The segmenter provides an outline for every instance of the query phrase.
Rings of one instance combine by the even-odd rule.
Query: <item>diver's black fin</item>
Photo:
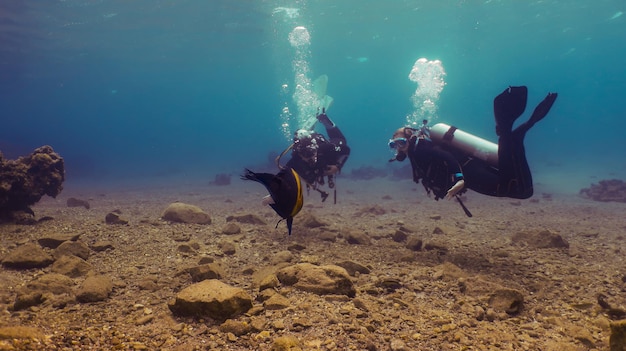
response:
[[[243,174],[239,177],[243,180],[249,180],[258,181],[258,178],[256,177],[256,173],[255,173],[250,170],[246,168],[244,170],[244,174]]]
[[[547,114],[550,110],[555,101],[558,96],[558,93],[548,93],[548,94],[543,101],[539,103],[533,112],[528,122],[531,127],[536,123],[543,119]]]
[[[494,99],[494,114],[496,122],[496,134],[500,135],[511,131],[513,124],[517,118],[519,118],[525,109],[527,101],[527,87],[525,86],[514,87],[510,86]]]

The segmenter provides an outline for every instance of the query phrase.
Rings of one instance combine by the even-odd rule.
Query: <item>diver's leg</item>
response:
[[[341,169],[346,161],[350,153],[350,149],[348,145],[345,137],[341,131],[330,119],[326,114],[324,109],[324,111],[316,117],[325,128],[330,142],[335,145],[336,155],[336,165]],[[329,184],[331,184],[332,178],[329,177]]]
[[[325,113],[320,114],[316,117],[325,128],[328,136],[328,137],[332,143],[339,144],[346,144],[346,138],[340,130],[330,119]]]
[[[335,127],[335,125],[330,119],[324,111],[320,114],[316,116],[319,122],[326,128],[330,128]]]
[[[326,127],[326,131],[331,142],[336,143],[346,144],[346,138],[338,127],[334,126],[335,127]]]
[[[532,177],[525,154],[524,139],[525,132],[517,130],[508,135],[500,137],[498,153],[499,159],[499,179],[497,196],[524,199],[529,198],[533,193],[533,184]]]
[[[519,126],[510,133],[501,133],[499,140],[498,154],[499,158],[499,180],[498,196],[503,196],[524,199],[529,198],[533,193],[533,185],[532,176],[525,153],[524,141],[527,131],[536,123],[546,116],[557,97],[557,93],[550,93],[535,109],[529,120]]]
[[[499,175],[498,170],[491,166],[481,159],[475,158],[470,158],[468,161],[462,164],[462,168],[466,187],[478,193],[490,196],[499,196],[497,195],[499,180]]]
[[[335,147],[336,161],[336,165],[341,169],[347,160],[350,154],[351,149],[347,144],[345,137],[338,127],[334,126],[335,127],[325,127],[330,141]],[[329,182],[330,185],[330,179]]]
[[[329,118],[324,111],[324,112],[316,116],[318,120],[325,128],[328,136],[332,143],[341,143],[345,144],[346,142],[345,136],[343,134]]]
[[[509,196],[513,192],[511,188],[513,180],[517,179],[516,174],[516,158],[514,155],[514,145],[512,128],[515,121],[523,112],[526,106],[527,98],[527,89],[524,85],[520,87],[510,87],[506,89],[494,99],[494,114],[496,122],[496,133],[499,137],[498,144],[498,178],[496,196],[504,197]]]

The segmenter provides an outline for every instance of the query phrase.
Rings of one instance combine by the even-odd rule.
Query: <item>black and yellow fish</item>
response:
[[[255,173],[246,168],[244,173],[240,178],[244,180],[252,180],[263,184],[269,192],[273,202],[269,204],[279,216],[286,220],[289,235],[291,235],[293,218],[301,209],[303,205],[303,194],[301,181],[299,176],[296,171],[291,168],[285,168],[275,175],[270,173]]]

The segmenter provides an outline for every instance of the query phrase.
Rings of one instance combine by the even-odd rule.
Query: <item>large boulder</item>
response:
[[[92,265],[86,261],[76,256],[70,255],[65,255],[67,256],[62,256],[54,262],[54,263],[51,267],[52,272],[65,275],[69,277],[74,278],[85,276],[93,269]]]
[[[61,244],[54,250],[53,255],[56,259],[63,256],[75,256],[80,258],[84,260],[88,259],[91,253],[91,251],[88,246],[84,243],[79,241],[66,241]]]
[[[96,302],[105,300],[111,293],[113,289],[113,284],[112,279],[107,276],[101,275],[94,275],[86,278],[85,280],[79,288],[76,294],[76,299],[80,302],[85,303],[92,302]]]
[[[202,317],[206,316],[219,321],[224,321],[246,312],[252,307],[252,298],[245,290],[228,285],[216,279],[209,279],[189,286],[178,293],[175,300],[169,304],[169,308],[174,314],[182,316],[195,316]]]
[[[55,295],[64,294],[71,294],[73,288],[75,284],[73,279],[65,275],[60,274],[56,273],[49,273],[38,277],[34,280],[30,282],[26,285],[26,288],[31,291],[39,291],[43,293],[50,293]]]
[[[176,202],[169,205],[163,213],[161,217],[165,220],[173,222],[187,223],[202,224],[211,224],[211,219],[210,215],[205,212],[200,208],[194,205],[187,204],[178,202]]]
[[[7,255],[2,261],[2,265],[8,268],[21,269],[42,268],[48,266],[54,262],[54,258],[46,252],[38,245],[29,243],[18,247]]]
[[[342,267],[334,265],[317,266],[309,263],[301,263],[280,269],[276,274],[282,285],[290,285],[300,290],[315,293],[321,295],[331,294],[346,295],[353,298],[356,294],[356,291],[352,281],[347,271]]]
[[[519,232],[513,235],[511,239],[512,243],[518,245],[526,245],[530,247],[539,249],[552,248],[569,248],[569,243],[560,235],[547,230],[540,230],[538,231],[529,231]]]

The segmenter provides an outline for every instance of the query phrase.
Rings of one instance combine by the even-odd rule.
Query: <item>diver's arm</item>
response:
[[[461,179],[457,181],[454,186],[451,187],[448,191],[445,197],[445,199],[449,200],[453,198],[456,194],[464,188],[464,181],[465,180]]]
[[[340,170],[340,168],[336,165],[327,165],[326,168],[325,166],[324,175],[328,176],[329,175],[333,175],[339,172]]]
[[[443,160],[445,161],[448,166],[449,171],[451,172],[450,176],[453,178],[454,184],[446,193],[445,199],[451,199],[457,195],[465,186],[464,177],[461,167],[459,163],[455,157],[450,153],[446,151],[439,149],[432,150]]]
[[[343,166],[347,160],[350,153],[350,149],[347,145],[343,144],[338,145],[328,141],[320,143],[319,153],[320,157],[317,159],[320,165],[320,169],[323,175],[332,175],[338,173],[340,173]]]

